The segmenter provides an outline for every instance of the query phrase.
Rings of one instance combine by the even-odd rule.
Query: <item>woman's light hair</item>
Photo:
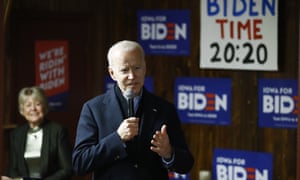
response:
[[[43,108],[44,115],[45,114],[47,114],[49,110],[49,106],[47,97],[43,89],[37,86],[33,86],[31,87],[25,87],[20,90],[18,98],[19,111],[21,115],[23,115],[24,107],[24,105],[28,97],[32,97],[34,100],[38,101],[42,104]]]
[[[140,44],[134,41],[127,40],[123,40],[121,41],[120,41],[111,46],[109,50],[107,55],[108,63],[108,67],[114,66],[113,65],[113,60],[115,55],[121,52],[126,52],[138,49],[141,53],[143,60],[144,58],[144,51]]]

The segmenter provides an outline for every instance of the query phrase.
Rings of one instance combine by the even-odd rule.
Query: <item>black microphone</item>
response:
[[[134,105],[134,93],[132,89],[129,89],[125,91],[124,96],[126,97],[128,105],[128,117],[133,117],[135,116]],[[133,150],[133,158],[135,162],[137,162],[138,158],[137,156],[139,149],[138,145],[139,143],[138,136],[139,138],[139,131],[138,129],[138,134],[132,138],[130,142],[131,142],[131,146]],[[135,167],[137,164],[137,163],[135,163]],[[139,124],[138,125],[139,127]]]
[[[132,117],[135,116],[134,107],[134,99],[133,101],[134,97],[134,93],[132,89],[127,89],[129,90],[126,90],[124,94],[127,99],[128,107],[128,117]]]

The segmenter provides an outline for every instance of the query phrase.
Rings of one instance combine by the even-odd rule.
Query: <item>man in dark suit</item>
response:
[[[83,175],[92,172],[94,180],[168,180],[168,171],[173,171],[179,173],[188,173],[193,166],[194,160],[192,155],[186,143],[179,119],[174,105],[148,92],[144,86],[144,81],[146,73],[146,64],[142,47],[137,42],[124,40],[116,43],[109,50],[108,55],[108,68],[111,78],[116,81],[116,85],[106,93],[98,96],[86,102],[83,106],[78,124],[74,150],[72,155],[73,167],[75,173]],[[129,106],[134,103],[133,107]]]

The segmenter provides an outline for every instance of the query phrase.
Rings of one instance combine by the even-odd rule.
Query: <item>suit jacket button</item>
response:
[[[134,167],[137,168],[138,168],[138,164],[134,164]]]

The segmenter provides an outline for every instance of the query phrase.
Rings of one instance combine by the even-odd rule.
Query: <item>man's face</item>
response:
[[[134,50],[132,51],[124,52],[116,54],[115,53],[114,59],[110,68],[109,67],[109,71],[111,78],[117,82],[122,92],[124,92],[127,90],[131,89],[134,93],[136,96],[140,91],[141,89],[144,84],[144,80],[146,72],[146,65],[144,60],[142,56],[138,50]]]

